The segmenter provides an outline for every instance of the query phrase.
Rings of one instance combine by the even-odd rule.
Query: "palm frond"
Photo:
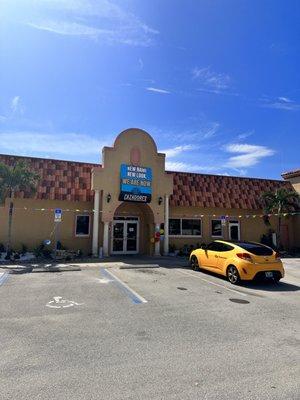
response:
[[[16,162],[16,164],[12,167],[6,165],[0,162],[0,196],[2,193],[2,198],[9,196],[14,192],[23,190],[27,190],[31,192],[35,192],[40,177],[36,172],[31,170],[29,164],[22,160]]]

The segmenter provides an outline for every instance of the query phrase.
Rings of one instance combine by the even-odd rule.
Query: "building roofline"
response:
[[[13,157],[18,158],[31,159],[45,161],[63,162],[68,163],[74,163],[78,164],[91,166],[96,167],[102,167],[102,164],[98,163],[92,163],[80,161],[65,160],[52,158],[45,158],[32,156],[28,156],[9,154],[4,154],[0,153],[0,157]],[[246,177],[231,175],[222,175],[206,173],[202,173],[183,171],[178,171],[166,170],[166,173],[175,174],[197,175],[206,176],[224,177],[242,179],[252,179],[265,181],[284,182],[284,180],[276,179],[264,178],[250,177]],[[293,171],[282,174],[283,178],[284,177],[289,174],[297,172],[298,171]],[[298,172],[300,173],[300,169]]]
[[[253,177],[248,177],[232,175],[222,175],[207,173],[186,172],[184,171],[169,171],[168,169],[167,173],[183,174],[192,175],[211,176],[226,178],[225,177],[231,178],[244,179],[253,179],[257,180],[268,181],[281,182],[281,183],[285,182],[284,180],[280,179],[263,178]]]
[[[300,169],[296,169],[298,170],[294,170],[282,173],[281,176],[285,179],[296,177],[299,177],[300,175]]]
[[[46,158],[31,156],[27,156],[10,154],[6,154],[0,153],[0,158],[1,156],[6,157],[12,157],[21,158],[38,160],[45,161],[53,161],[60,162],[73,163],[89,165],[101,167],[102,166],[100,163],[96,163],[80,161],[76,161],[60,159],[50,158]]]

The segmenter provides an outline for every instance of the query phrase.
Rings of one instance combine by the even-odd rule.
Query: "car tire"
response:
[[[192,269],[195,271],[199,271],[200,269],[198,258],[197,258],[194,254],[191,258],[190,264]]]
[[[227,277],[228,281],[232,284],[237,284],[241,281],[239,273],[237,269],[234,265],[229,265],[227,269]]]
[[[282,278],[273,278],[275,284],[279,284],[281,279]]]

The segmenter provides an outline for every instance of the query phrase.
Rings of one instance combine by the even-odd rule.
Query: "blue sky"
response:
[[[288,0],[150,0],[2,0],[0,4],[0,153],[26,155],[92,162],[100,162],[102,145],[111,145],[119,132],[130,127],[139,127],[149,132],[157,142],[159,150],[167,153],[167,169],[198,172],[260,177],[279,178],[282,172],[300,167],[299,147],[300,103],[300,2]]]

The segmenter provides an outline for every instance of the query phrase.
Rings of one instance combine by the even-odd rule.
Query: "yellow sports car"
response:
[[[252,280],[255,278],[271,278],[278,283],[280,279],[284,277],[284,268],[278,254],[271,248],[259,243],[242,241],[229,241],[217,240],[207,245],[202,245],[201,248],[194,250],[190,255],[190,265],[195,270],[204,269],[226,276],[231,284],[236,284],[243,280]]]

